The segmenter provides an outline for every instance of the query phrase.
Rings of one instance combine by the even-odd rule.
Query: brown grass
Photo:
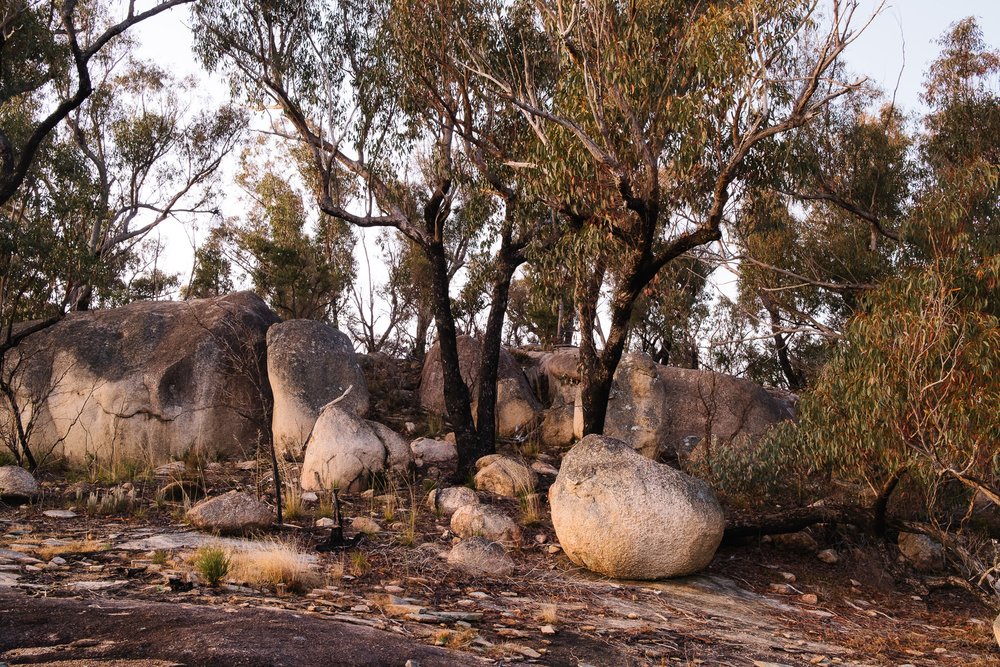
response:
[[[318,586],[322,580],[315,563],[308,555],[301,552],[293,545],[275,539],[254,544],[251,549],[232,551],[230,578],[256,586],[284,586],[291,590],[305,591]]]
[[[75,541],[59,545],[40,545],[31,549],[31,553],[33,553],[39,558],[46,561],[50,560],[54,557],[69,554],[92,554],[110,549],[110,544],[87,538],[89,539]]]

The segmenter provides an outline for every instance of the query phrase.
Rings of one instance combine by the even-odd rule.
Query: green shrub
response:
[[[204,546],[197,551],[193,562],[198,573],[212,586],[217,586],[222,579],[230,572],[231,561],[225,550],[217,546]]]

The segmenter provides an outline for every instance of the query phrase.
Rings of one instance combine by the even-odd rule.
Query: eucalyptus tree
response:
[[[313,319],[338,324],[338,315],[356,271],[353,254],[354,236],[342,221],[325,215],[319,216],[314,234],[308,234],[309,215],[302,195],[282,176],[266,168],[258,175],[254,166],[247,164],[239,180],[254,202],[244,217],[227,220],[222,230],[227,242],[228,257],[251,279],[255,291],[284,319]]]
[[[164,0],[143,11],[138,11],[134,0],[124,3],[125,15],[122,19],[110,18],[115,12],[99,1],[83,2],[76,0],[7,0],[0,8],[0,206],[5,205],[23,183],[39,150],[52,132],[91,95],[94,89],[91,73],[92,61],[120,36],[134,26],[172,8],[189,3],[194,0]],[[26,109],[32,110],[29,114],[20,113]]]
[[[457,436],[462,471],[494,447],[497,364],[510,281],[540,221],[547,220],[521,194],[509,151],[530,139],[527,129],[515,123],[510,108],[455,63],[454,47],[462,37],[483,45],[494,42],[482,2],[429,2],[325,3],[303,0],[261,3],[249,0],[212,0],[196,7],[199,54],[208,66],[226,68],[235,86],[253,99],[266,99],[280,110],[282,118],[273,131],[291,140],[314,188],[317,206],[326,214],[360,227],[393,227],[419,249],[427,263],[434,318],[440,346],[446,409]],[[462,381],[450,287],[456,260],[451,250],[478,236],[497,244],[491,269],[491,309],[487,321],[478,388],[477,416],[473,420],[470,388]]]
[[[599,0],[575,2],[544,0],[534,3],[534,21],[550,51],[558,54],[557,72],[544,80],[555,82],[549,89],[542,88],[526,50],[515,51],[501,64],[470,47],[463,62],[523,114],[548,150],[549,189],[573,222],[591,229],[584,238],[601,248],[578,289],[581,330],[582,395],[585,433],[602,432],[614,372],[628,341],[634,308],[642,293],[664,267],[694,249],[720,240],[728,208],[740,189],[741,178],[753,170],[779,167],[759,163],[760,147],[817,117],[833,100],[858,88],[860,81],[838,81],[840,55],[856,35],[851,24],[858,2],[832,0],[827,17],[819,17],[819,0],[751,0],[692,3],[679,0],[626,3]],[[596,299],[604,273],[614,278],[610,302],[610,330],[600,353],[592,336],[597,315]]]
[[[244,114],[228,104],[191,113],[186,100],[196,94],[196,84],[190,80],[178,80],[156,66],[130,56],[135,44],[122,38],[93,60],[94,93],[66,117],[67,137],[83,155],[91,173],[92,197],[78,233],[84,236],[89,270],[112,275],[130,255],[135,245],[166,220],[183,216],[217,216],[216,194],[212,188],[223,160],[232,150],[245,125]],[[89,307],[94,285],[86,267],[77,267],[78,281],[70,298],[70,306],[83,311]]]

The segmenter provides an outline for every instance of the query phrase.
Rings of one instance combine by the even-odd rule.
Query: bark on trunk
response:
[[[476,459],[495,452],[497,383],[502,331],[509,298],[510,285],[514,272],[521,261],[510,254],[509,248],[501,247],[497,263],[497,269],[491,295],[492,301],[482,344],[479,374],[479,389],[477,411],[477,438]]]
[[[459,458],[459,470],[468,470],[475,462],[475,453],[478,448],[477,436],[472,417],[470,392],[461,376],[457,346],[457,334],[450,300],[446,253],[442,242],[433,242],[426,248],[432,271],[432,289],[435,321],[440,346],[445,406],[455,434]]]
[[[584,416],[583,435],[603,433],[614,374],[622,357],[628,338],[630,321],[633,308],[639,292],[629,281],[616,289],[611,305],[611,325],[604,349],[598,358],[596,351],[592,351],[596,358],[591,361],[592,371],[583,375],[583,384],[581,396]]]

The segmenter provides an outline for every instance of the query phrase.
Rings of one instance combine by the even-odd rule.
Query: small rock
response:
[[[541,653],[529,647],[514,645],[516,646],[511,646],[512,650],[526,657],[533,659],[537,659],[542,657]]]
[[[839,556],[835,550],[831,549],[826,549],[817,553],[817,558],[822,562],[829,565],[833,565],[839,563]]]
[[[367,534],[376,534],[382,531],[381,526],[374,520],[368,517],[357,517],[352,520],[351,525],[353,529],[359,532]]]
[[[60,566],[67,564],[67,560],[61,557],[57,556],[52,558],[49,562],[50,564]]]
[[[497,576],[504,577],[512,575],[514,571],[514,562],[501,545],[482,537],[471,537],[455,545],[452,549],[447,558],[449,564],[470,574],[477,576]]]
[[[551,465],[538,461],[534,461],[531,466],[531,469],[539,475],[551,476],[553,477],[558,475],[558,470]]]
[[[387,585],[383,587],[387,593],[394,594],[401,594],[405,591],[401,586],[395,585]]]
[[[555,635],[557,632],[553,625],[543,625],[540,629],[540,633],[547,635]]]
[[[319,528],[332,528],[337,526],[337,522],[332,519],[328,517],[321,517],[315,521],[315,526]]]
[[[796,592],[790,585],[782,583],[771,583],[769,587],[770,592],[777,594],[790,595]]]
[[[908,562],[916,569],[923,572],[932,572],[943,568],[945,560],[943,548],[931,538],[922,534],[900,532],[898,538],[898,545],[901,553]]]
[[[161,465],[154,469],[154,476],[163,478],[180,477],[186,472],[186,465],[184,461],[174,461]],[[252,464],[251,468],[256,465],[256,462],[247,462]]]
[[[412,659],[408,659],[404,665],[404,667],[421,667],[421,663],[419,661]],[[407,426],[412,425],[408,421]]]
[[[549,554],[553,554],[551,555],[557,554],[562,550],[560,546],[558,545],[549,545],[546,550]]]
[[[463,506],[454,513],[451,520],[451,530],[460,537],[467,538],[478,536],[484,537],[492,541],[519,544],[521,540],[521,530],[510,517],[490,507],[477,504]]]
[[[26,470],[18,466],[0,466],[0,498],[19,502],[29,500],[39,494],[39,487],[33,476]]]
[[[236,491],[231,491],[226,494],[202,501],[188,511],[187,518],[193,525],[201,529],[229,533],[236,533],[269,527],[273,520],[273,513],[270,507],[248,494]]]
[[[479,504],[479,499],[475,491],[467,487],[462,486],[430,490],[427,501],[428,507],[434,512],[449,516],[453,514],[460,508],[467,505],[474,505]]]
[[[860,588],[862,583],[854,579],[850,579],[849,582],[853,588]]]
[[[788,550],[803,552],[813,552],[818,549],[818,545],[814,538],[807,532],[803,531],[799,532],[772,536],[772,540],[775,545]]]
[[[796,582],[798,578],[794,574],[786,572],[781,572],[781,576],[785,582],[790,584]]]
[[[302,493],[300,497],[303,503],[313,504],[319,501],[318,495],[314,492],[307,492]]]
[[[408,421],[404,423],[404,429],[407,434],[410,435],[414,434],[416,431],[416,424]]]
[[[43,512],[43,515],[50,518],[61,519],[69,519],[76,518],[77,514],[69,510],[47,510]]]
[[[166,485],[160,489],[158,493],[160,498],[167,501],[176,502],[184,502],[190,500],[198,500],[202,498],[206,495],[205,489],[197,482],[190,480],[177,480]]]
[[[814,605],[818,604],[818,596],[814,594],[808,593],[803,595],[799,598],[804,604]]]
[[[475,477],[475,484],[477,489],[493,493],[497,495],[516,498],[522,495],[533,493],[537,483],[537,476],[532,470],[523,464],[511,458],[499,455],[490,455],[479,459],[476,464],[478,471]]]
[[[428,477],[435,480],[443,480],[452,477],[457,469],[458,463],[458,456],[457,447],[452,443],[446,441],[429,438],[420,438],[410,443],[410,449],[412,454],[414,465]]]
[[[535,542],[540,545],[545,543],[547,540],[547,536],[543,534],[536,534],[534,538]]]

